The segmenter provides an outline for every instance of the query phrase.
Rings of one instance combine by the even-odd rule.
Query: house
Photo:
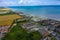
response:
[[[51,38],[49,37],[47,37],[42,40],[51,40]]]
[[[39,31],[42,36],[42,37],[46,37],[47,36],[50,34],[47,30],[43,29],[40,29]]]
[[[26,29],[30,31],[35,31],[39,30],[39,26],[36,24],[34,24],[30,22],[31,23],[26,23],[22,25],[22,28]]]
[[[56,28],[56,31],[60,33],[60,28]]]
[[[1,32],[3,33],[7,33],[8,32],[8,28],[11,26],[6,25],[1,27]]]
[[[55,26],[48,26],[48,29],[52,31],[55,30]]]
[[[56,23],[58,24],[54,24],[55,27],[60,27],[60,23]]]

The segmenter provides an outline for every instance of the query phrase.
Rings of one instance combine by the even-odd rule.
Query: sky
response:
[[[0,0],[0,6],[29,6],[42,5],[60,5],[60,0]]]

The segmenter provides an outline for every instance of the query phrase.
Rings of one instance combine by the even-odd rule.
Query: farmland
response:
[[[20,18],[22,18],[22,17],[16,14],[7,14],[9,15],[5,15],[1,16],[0,14],[0,26],[6,25],[10,26],[12,24],[13,20]]]

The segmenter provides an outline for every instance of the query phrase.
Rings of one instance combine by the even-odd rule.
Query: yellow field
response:
[[[14,19],[22,18],[22,17],[16,14],[11,14],[13,15],[8,15],[0,16],[0,26],[8,25],[9,27],[11,25]]]

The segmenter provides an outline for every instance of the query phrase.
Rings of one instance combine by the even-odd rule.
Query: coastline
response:
[[[10,6],[12,7],[7,7],[10,8],[15,11],[19,12],[23,12],[23,13],[32,15],[39,16],[47,18],[56,19],[54,20],[59,20],[60,21],[59,17],[60,19],[60,10],[59,12],[60,8],[59,6],[16,6],[18,7],[14,6]]]

